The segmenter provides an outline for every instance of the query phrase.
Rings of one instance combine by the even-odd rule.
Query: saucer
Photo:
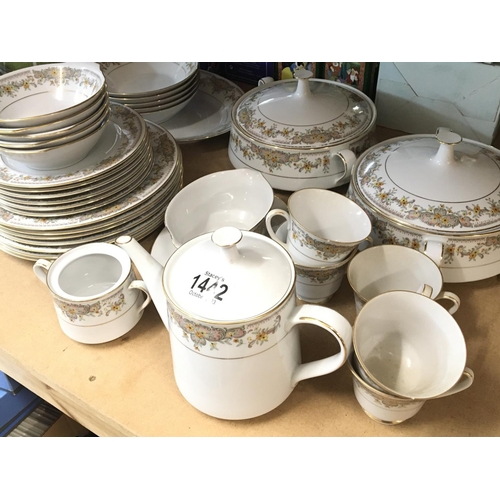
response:
[[[171,236],[167,228],[164,227],[154,242],[151,253],[152,257],[163,266],[164,266],[177,247],[173,244]],[[288,211],[287,204],[275,195],[273,200],[272,210],[277,208]],[[280,232],[281,236],[278,236],[283,239],[283,231],[284,233],[284,241],[286,241],[286,224],[283,224],[284,227],[280,227],[279,229],[275,229],[276,233]],[[267,237],[267,230],[263,232]]]

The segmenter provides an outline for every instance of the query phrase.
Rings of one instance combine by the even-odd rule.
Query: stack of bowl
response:
[[[198,63],[191,62],[100,62],[100,67],[106,80],[111,101],[130,107],[142,115],[146,119],[156,123],[160,123],[170,119],[182,110],[196,94],[199,84],[199,76]]]
[[[99,140],[110,117],[109,100],[104,76],[96,63],[56,63],[36,66],[8,73],[0,77],[0,155],[5,163],[11,167],[24,166],[46,173],[73,165],[86,157]]]

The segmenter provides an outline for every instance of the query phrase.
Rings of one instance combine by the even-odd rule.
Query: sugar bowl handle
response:
[[[33,266],[33,270],[36,276],[46,285],[47,285],[47,274],[52,264],[50,261],[43,259],[38,259]]]

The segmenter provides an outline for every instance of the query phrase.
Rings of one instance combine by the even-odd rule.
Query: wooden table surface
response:
[[[0,252],[0,369],[98,435],[107,436],[500,436],[500,399],[497,394],[500,383],[500,280],[498,276],[473,283],[447,284],[445,288],[459,295],[462,303],[455,317],[465,336],[468,351],[467,364],[475,373],[475,382],[467,391],[445,398],[428,401],[414,418],[398,426],[384,426],[373,421],[364,414],[354,397],[350,373],[346,365],[332,374],[300,382],[286,401],[274,410],[260,417],[242,421],[225,421],[208,416],[195,409],[181,396],[174,381],[168,333],[153,305],[148,307],[138,325],[125,336],[107,344],[85,345],[71,340],[60,330],[49,291],[34,275],[31,263]],[[232,169],[227,153],[228,133],[218,137],[196,143],[181,145],[185,172],[185,184],[210,172]],[[318,359],[334,349],[332,336],[312,326],[304,328],[301,334],[303,361]],[[341,287],[328,304],[353,323],[355,316],[352,291],[344,277]],[[394,131],[377,129],[378,141],[398,134]],[[141,242],[150,251],[160,229]],[[288,193],[276,191],[285,201]]]

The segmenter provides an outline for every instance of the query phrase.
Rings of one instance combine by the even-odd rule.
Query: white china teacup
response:
[[[416,292],[398,290],[383,293],[368,301],[358,314],[353,327],[353,347],[361,368],[369,379],[384,392],[400,397],[412,399],[429,399],[452,394],[471,386],[472,377],[463,377],[464,372],[473,373],[466,366],[466,345],[462,331],[452,315],[432,299]]]
[[[144,310],[151,300],[145,283],[141,280],[137,280],[128,254],[116,245],[98,242],[78,246],[62,254],[53,262],[40,258],[33,266],[34,273],[49,289],[52,295],[57,316],[62,331],[69,337],[78,342],[88,344],[97,344],[112,341],[122,336],[131,330],[141,318]],[[146,296],[142,298],[141,290]]]
[[[366,213],[355,203],[343,195],[322,188],[307,188],[293,192],[288,199],[288,206],[289,212],[279,209],[271,210],[266,217],[266,226],[269,236],[286,248],[292,257],[295,263],[305,266],[324,266],[340,262],[347,258],[355,248],[365,241],[372,243],[370,235],[371,231],[371,223]],[[271,221],[276,216],[282,216],[287,221],[287,240],[284,244],[278,237],[273,229]]]
[[[460,306],[460,299],[456,294],[443,290],[443,277],[441,271],[434,261],[421,252],[411,248],[398,245],[378,245],[367,249],[357,254],[351,261],[347,270],[347,278],[354,293],[357,314],[369,299],[388,291],[399,290],[413,291],[421,293],[430,290],[428,295],[434,300],[448,299],[452,304],[448,310],[449,314],[454,314]]]
[[[373,420],[379,423],[387,425],[395,425],[406,421],[418,413],[427,400],[415,400],[399,397],[386,393],[375,387],[362,378],[356,369],[352,356],[346,361],[352,376],[354,394],[357,401],[365,413]]]

